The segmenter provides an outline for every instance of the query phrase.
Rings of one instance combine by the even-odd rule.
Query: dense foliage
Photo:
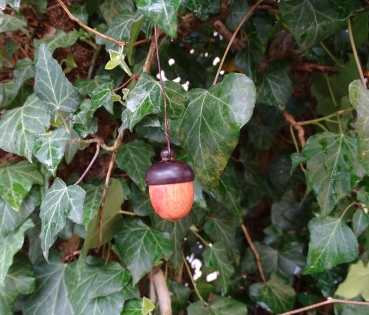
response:
[[[369,49],[367,0],[249,0],[87,0],[62,2],[39,0],[0,0],[0,314],[48,315],[115,314],[177,314],[279,314],[333,298],[369,302],[369,213],[369,94],[366,83]],[[146,170],[159,159],[159,152],[166,146],[163,88],[165,92],[171,144],[177,159],[189,163],[195,171],[195,197],[192,210],[186,218],[173,222],[163,220],[152,210],[144,177]],[[342,303],[311,310],[314,314],[369,314],[369,305]],[[223,64],[222,58],[230,42],[231,47]],[[156,40],[158,44],[160,63],[156,55]],[[247,14],[247,20],[234,32]],[[166,81],[161,85],[160,72]]]

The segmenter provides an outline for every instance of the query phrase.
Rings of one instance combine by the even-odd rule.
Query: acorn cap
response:
[[[174,160],[174,154],[171,149],[170,155],[167,148],[164,148],[161,153],[162,161],[159,162],[153,165],[148,169],[146,173],[145,178],[147,185],[155,185],[172,184],[179,183],[190,182],[194,181],[194,173],[191,167],[186,163],[179,161]]]

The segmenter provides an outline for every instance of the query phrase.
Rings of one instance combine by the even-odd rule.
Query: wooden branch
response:
[[[214,29],[228,42],[230,42],[232,38],[233,33],[224,25],[222,21],[218,20],[213,23],[213,25]],[[232,48],[233,48],[237,51],[239,51],[246,47],[245,43],[244,43],[240,40],[237,38],[235,38],[231,43]]]
[[[347,304],[358,305],[362,305],[369,306],[369,302],[354,301],[348,300],[335,299],[335,298],[328,297],[327,300],[322,302],[318,303],[305,307],[292,311],[281,314],[279,315],[290,315],[299,313],[318,307],[333,303]]]
[[[266,283],[267,282],[261,265],[261,260],[259,255],[254,245],[246,227],[243,223],[241,226],[247,241],[255,257],[256,262],[259,270],[260,275],[264,283]]]
[[[335,68],[332,66],[315,64],[311,63],[301,62],[303,63],[297,62],[293,62],[291,63],[293,71],[294,70],[301,71],[305,71],[310,72],[317,71],[325,73],[325,72],[330,73],[339,73],[339,71]]]
[[[304,135],[305,133],[303,127],[297,123],[292,115],[290,114],[285,110],[283,112],[283,116],[284,116],[286,121],[297,131],[300,144],[302,148],[306,145],[306,143]]]
[[[156,291],[156,295],[158,299],[160,310],[160,314],[163,315],[172,315],[172,312],[170,295],[166,282],[166,280],[162,271],[162,270],[157,267],[154,267],[149,274],[150,280],[154,283]]]
[[[72,14],[67,7],[62,1],[63,0],[57,0],[65,12],[66,12],[70,19],[77,23],[83,28],[103,38],[104,39],[114,43],[119,46],[125,46],[129,43],[125,42],[121,42],[114,39],[99,32],[94,29],[91,28],[86,25]]]
[[[98,142],[96,145],[96,151],[94,156],[90,163],[84,172],[74,185],[78,185],[82,180],[90,169],[94,163],[97,158],[100,151],[100,145]]]
[[[147,57],[145,63],[143,67],[143,72],[148,73],[150,73],[150,70],[152,65],[154,61],[154,58],[156,49],[156,45],[155,40],[152,40],[151,43]]]

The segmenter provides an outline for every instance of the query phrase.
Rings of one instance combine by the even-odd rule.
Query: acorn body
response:
[[[194,198],[194,174],[192,169],[188,164],[174,160],[174,155],[172,150],[169,155],[168,149],[164,149],[161,153],[162,161],[151,166],[146,173],[145,180],[149,187],[150,200],[153,207],[156,212],[161,218],[172,221],[176,221],[188,215],[192,206]]]

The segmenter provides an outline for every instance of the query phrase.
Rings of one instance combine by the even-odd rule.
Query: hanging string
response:
[[[160,62],[159,53],[157,25],[154,25],[154,31],[156,47],[156,54],[160,81],[162,94],[164,101],[164,133],[166,138],[169,157],[169,158],[173,159],[171,152],[170,145],[170,138],[168,128],[169,130],[169,123],[167,117],[167,106],[166,97],[162,75]]]

